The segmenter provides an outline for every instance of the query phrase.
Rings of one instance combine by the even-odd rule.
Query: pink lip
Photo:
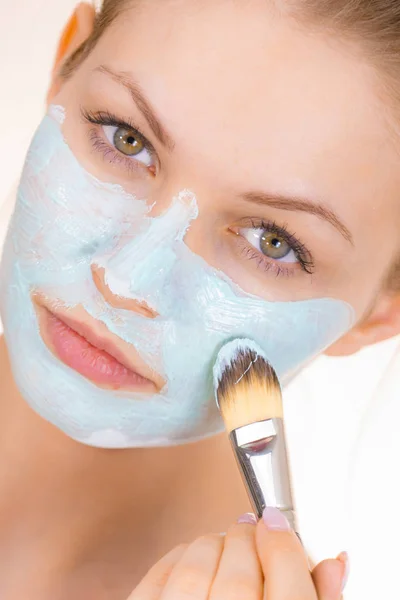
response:
[[[154,382],[138,373],[136,368],[131,365],[117,347],[111,341],[99,336],[86,324],[76,322],[68,316],[55,314],[43,307],[41,320],[44,328],[44,340],[62,362],[99,386],[116,390],[126,390],[157,393],[157,388]]]

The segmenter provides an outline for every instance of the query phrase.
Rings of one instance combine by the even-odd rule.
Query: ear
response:
[[[356,353],[364,347],[370,345],[380,342],[400,334],[400,293],[382,292],[375,302],[373,307],[363,319],[346,334],[328,349],[325,354],[329,356],[346,356]]]
[[[61,85],[61,81],[59,75],[60,68],[63,62],[75,52],[90,36],[93,30],[96,15],[96,11],[92,5],[85,3],[80,3],[75,9],[72,15],[65,26],[60,39],[53,67],[52,76],[50,85],[47,96],[47,103],[50,104],[55,95],[59,92]]]

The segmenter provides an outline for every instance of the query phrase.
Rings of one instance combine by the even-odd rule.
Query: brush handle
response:
[[[293,503],[283,420],[279,418],[274,418],[245,426],[231,431],[230,438],[241,474],[256,515],[261,518],[264,510],[267,506],[278,508],[284,513],[292,527],[296,531],[295,513],[293,507]]]
[[[285,516],[289,523],[292,530],[296,533],[300,540],[301,541],[302,541],[299,534],[297,530],[297,525],[296,514],[294,510],[281,510],[282,514]]]

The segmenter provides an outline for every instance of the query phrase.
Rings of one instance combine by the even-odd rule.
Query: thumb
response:
[[[302,545],[296,534],[291,528],[285,516],[276,508],[267,507],[264,512],[263,517],[257,525],[256,538],[257,551],[265,579],[265,589],[266,597],[276,600],[283,600],[289,598],[293,600],[317,600],[317,594],[308,565],[308,561]]]

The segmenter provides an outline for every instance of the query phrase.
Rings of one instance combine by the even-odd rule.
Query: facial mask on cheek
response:
[[[180,193],[161,216],[151,218],[146,202],[126,193],[121,187],[100,182],[82,168],[65,142],[61,130],[63,110],[53,106],[39,128],[29,151],[3,256],[0,298],[6,337],[17,384],[27,402],[41,415],[75,440],[94,446],[119,448],[170,445],[197,440],[224,430],[213,396],[212,366],[220,347],[231,338],[242,337],[251,338],[262,348],[284,384],[296,370],[342,335],[353,324],[353,310],[345,303],[331,298],[296,302],[271,302],[249,295],[191,251],[184,242],[185,233],[197,216],[198,211],[195,196],[186,190]],[[166,380],[166,387],[154,396],[101,389],[54,357],[42,340],[30,294],[38,291],[68,307],[82,306],[94,318],[102,322],[113,333],[134,346],[146,363]],[[93,283],[91,265],[103,266],[107,285],[114,294],[147,303],[159,315],[153,319],[108,304]]]

